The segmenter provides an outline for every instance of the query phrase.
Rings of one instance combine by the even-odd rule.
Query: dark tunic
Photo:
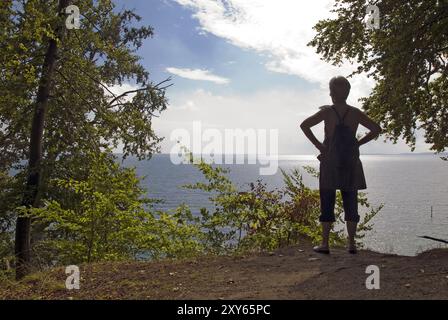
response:
[[[359,158],[359,148],[358,148],[356,165],[352,166],[349,170],[342,170],[335,165],[335,161],[331,159],[331,156],[328,151],[328,146],[331,144],[331,137],[325,136],[324,144],[327,148],[318,158],[320,161],[319,189],[324,189],[337,190],[337,189],[346,191],[363,190],[367,188],[365,177],[361,160]]]

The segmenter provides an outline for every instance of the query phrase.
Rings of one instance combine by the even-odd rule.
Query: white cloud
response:
[[[179,93],[170,97],[172,108],[166,111],[160,119],[155,119],[154,126],[161,136],[169,137],[172,130],[180,128],[190,130],[192,121],[202,121],[204,127],[216,128],[220,130],[227,128],[279,129],[279,154],[315,154],[316,151],[299,129],[299,123],[317,110],[319,106],[331,103],[328,90],[328,81],[333,76],[350,74],[357,67],[346,62],[340,67],[336,67],[321,60],[315,49],[306,45],[314,36],[313,26],[320,20],[330,17],[334,1],[329,0],[300,1],[296,0],[170,0],[191,9],[200,26],[200,31],[225,39],[230,43],[238,47],[254,51],[268,58],[267,70],[294,75],[321,86],[317,89],[308,91],[300,90],[265,90],[249,94],[218,96],[203,90]],[[374,85],[373,81],[364,75],[358,75],[351,79],[352,92],[347,103],[357,106],[358,99],[369,95]],[[363,147],[362,153],[392,153],[409,152],[410,148],[401,141],[396,145],[379,140]],[[174,69],[184,71],[181,76],[197,79],[204,75],[189,69]],[[428,147],[419,136],[416,151],[427,151]],[[318,138],[323,139],[323,124],[313,130]],[[169,141],[165,140],[162,148],[165,153],[170,151]],[[205,75],[212,75],[205,71]]]
[[[183,69],[179,68],[170,67],[166,69],[169,73],[188,79],[192,80],[207,81],[213,82],[217,84],[226,84],[231,83],[229,79],[212,74],[211,72],[207,70],[195,69],[191,69],[185,68]]]
[[[193,17],[198,20],[203,31],[210,33],[227,40],[234,45],[242,48],[249,49],[266,55],[271,58],[265,67],[272,71],[296,75],[308,81],[320,84],[323,88],[327,88],[328,80],[335,75],[348,75],[357,67],[347,63],[340,67],[336,67],[321,60],[312,47],[306,45],[312,39],[315,33],[313,26],[320,20],[332,16],[331,9],[334,1],[328,0],[299,1],[295,0],[173,0],[178,3],[193,10]],[[352,95],[357,99],[370,93],[373,82],[364,76],[356,76],[352,81],[353,90]]]
[[[196,112],[200,110],[199,109],[196,105],[192,100],[188,100],[187,102],[179,107],[179,110],[184,110],[192,112]]]
[[[122,83],[124,84],[111,86],[103,85],[108,89],[104,89],[105,94],[110,97],[110,101],[115,98],[120,96],[127,92],[132,91],[133,91],[140,88],[139,87],[133,84],[127,83]],[[135,97],[136,93],[131,93],[124,96],[120,99],[121,104],[122,103],[131,101]]]
[[[174,144],[168,138],[175,129],[185,129],[191,132],[193,121],[200,121],[204,129],[213,128],[224,132],[225,129],[279,129],[279,154],[298,155],[315,154],[317,152],[301,131],[299,125],[304,119],[317,111],[319,106],[330,102],[328,97],[322,96],[322,90],[300,90],[282,89],[261,91],[248,94],[217,95],[205,90],[200,89],[191,91],[170,95],[170,108],[164,112],[160,118],[153,119],[153,125],[158,135],[167,137],[162,144],[162,152],[169,153]],[[362,153],[392,153],[409,152],[410,148],[400,141],[397,146],[390,143],[384,144],[381,139],[362,147]],[[323,123],[313,129],[318,139],[323,139]],[[419,139],[417,151],[426,151],[427,149],[423,142]],[[360,133],[367,131],[360,128]]]

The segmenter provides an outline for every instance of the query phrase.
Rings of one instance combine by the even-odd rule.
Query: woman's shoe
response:
[[[313,248],[313,251],[317,253],[324,254],[330,254],[330,250],[327,247],[317,246]]]

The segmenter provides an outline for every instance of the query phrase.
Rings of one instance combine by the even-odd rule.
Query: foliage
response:
[[[106,152],[98,155],[89,153],[85,155],[91,165],[84,178],[78,179],[69,177],[50,180],[49,187],[54,198],[46,198],[41,208],[20,208],[21,214],[32,216],[35,235],[33,244],[34,268],[41,269],[52,266],[104,261],[193,257],[202,254],[228,254],[251,251],[272,250],[280,247],[299,243],[305,237],[315,242],[320,241],[319,211],[319,192],[304,185],[302,173],[297,169],[287,172],[283,171],[284,187],[268,191],[266,184],[258,180],[242,190],[233,184],[227,175],[228,169],[200,162],[195,165],[204,174],[205,181],[183,187],[208,192],[214,208],[210,210],[204,208],[194,214],[185,203],[172,212],[154,211],[154,204],[157,200],[147,198],[134,169],[121,167],[115,158]],[[372,227],[371,219],[380,211],[381,207],[369,209],[359,226],[358,235],[360,241]],[[331,235],[331,244],[340,245],[344,243],[343,230],[336,228]],[[337,194],[336,215],[342,223],[342,198]],[[359,200],[362,207],[371,208],[364,193],[360,193]],[[304,167],[309,174],[318,176],[313,168]],[[0,241],[3,247],[9,241]]]
[[[63,39],[59,41],[59,58],[50,98],[44,140],[46,160],[44,166],[50,173],[55,161],[61,160],[61,156],[93,151],[98,152],[105,147],[112,148],[122,143],[124,147],[124,155],[135,155],[142,158],[149,157],[157,148],[157,144],[160,140],[151,128],[152,116],[166,108],[165,89],[150,82],[148,71],[139,63],[140,58],[136,53],[146,39],[152,37],[153,29],[147,26],[135,27],[141,17],[129,10],[117,10],[112,0],[91,1],[80,0],[71,2],[79,7],[81,14],[81,29],[66,30]],[[0,34],[1,45],[0,58],[0,116],[2,127],[0,134],[1,168],[6,169],[26,158],[32,109],[28,107],[33,103],[43,63],[47,40],[54,38],[55,21],[57,0],[47,1],[30,0],[24,1],[1,1],[0,8],[2,30]],[[113,93],[111,87],[130,83],[134,90],[126,95],[119,96]]]
[[[139,186],[140,182],[133,168],[121,168],[114,158],[106,154],[93,157],[90,171],[85,180],[67,179],[55,179],[50,182],[63,195],[51,200],[46,200],[41,208],[21,208],[23,214],[27,214],[32,217],[35,225],[43,225],[42,236],[33,247],[34,254],[41,263],[66,265],[88,262],[122,260],[139,258],[144,259],[155,259],[163,257],[177,257],[190,256],[202,250],[197,240],[198,226],[185,223],[193,219],[189,210],[181,206],[172,214],[152,210],[153,200],[144,197],[145,191]]]
[[[319,221],[320,209],[319,191],[311,189],[304,184],[302,174],[296,169],[289,173],[282,171],[284,182],[284,187],[280,189],[268,190],[266,184],[259,180],[255,183],[250,183],[248,191],[240,191],[226,176],[227,170],[201,162],[196,165],[204,176],[207,182],[184,186],[189,189],[206,191],[211,193],[210,199],[215,207],[211,212],[205,208],[200,210],[201,228],[205,235],[204,240],[204,247],[209,252],[217,254],[239,251],[256,250],[271,250],[283,246],[297,243],[305,236],[315,242],[319,241],[321,236]],[[366,213],[358,229],[358,238],[362,239],[372,227],[371,222],[372,218],[381,210],[381,206]],[[334,230],[331,235],[331,243],[340,245],[344,242],[343,230]],[[338,193],[335,212],[339,222],[343,222],[342,217],[343,208],[341,195]],[[370,208],[365,193],[360,193],[359,202],[362,207]],[[317,173],[311,168],[305,168],[310,173],[314,175]]]
[[[66,195],[55,181],[85,181],[91,172],[94,159],[86,155],[110,152],[119,145],[123,146],[124,157],[134,155],[141,159],[148,158],[157,151],[161,138],[156,135],[152,127],[152,119],[166,108],[166,80],[157,84],[152,82],[137,53],[145,41],[153,36],[153,29],[148,26],[139,26],[140,17],[132,11],[115,8],[113,0],[74,0],[69,2],[78,6],[81,14],[81,29],[60,29],[64,22],[57,14],[58,0],[43,1],[39,0],[0,0],[0,171],[2,175],[12,174],[7,183],[0,182],[0,226],[5,239],[7,255],[11,254],[12,238],[10,232],[17,214],[15,210],[22,198],[29,154],[31,124],[40,80],[43,74],[45,54],[51,40],[57,41],[58,51],[55,71],[52,78],[43,133],[43,150],[40,164],[41,182],[37,198],[67,203]],[[31,240],[37,243],[46,227],[42,222],[33,226]],[[131,89],[119,95],[112,88],[126,84]]]
[[[363,100],[363,107],[370,116],[381,123],[390,138],[395,142],[401,135],[414,150],[416,129],[424,129],[426,142],[432,145],[431,149],[441,153],[448,145],[448,32],[448,5],[447,1],[429,0],[386,0],[374,1],[380,10],[380,29],[368,30],[365,23],[367,3],[362,0],[336,0],[333,11],[337,17],[320,21],[315,27],[317,34],[310,43],[325,60],[338,66],[345,58],[360,65],[355,73],[366,73],[376,81],[372,94]]]
[[[21,187],[20,182],[19,184],[20,179],[15,179],[6,173],[0,173],[0,249],[0,270],[4,270],[12,263],[14,255],[14,233],[13,235],[14,227],[15,209],[20,203],[19,191]]]

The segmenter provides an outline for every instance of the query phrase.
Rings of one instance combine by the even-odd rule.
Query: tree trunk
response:
[[[41,185],[41,179],[42,145],[44,128],[50,90],[57,58],[57,42],[51,38],[46,52],[40,81],[36,99],[30,137],[27,181],[24,192],[22,202],[22,206],[29,207],[34,207],[38,205],[38,195]],[[31,219],[27,217],[18,216],[16,225],[15,244],[16,268],[16,279],[22,279],[28,272],[30,257]],[[58,13],[62,17],[64,14],[64,9],[69,5],[69,0],[59,0]],[[56,34],[61,36],[63,26],[58,26]]]

